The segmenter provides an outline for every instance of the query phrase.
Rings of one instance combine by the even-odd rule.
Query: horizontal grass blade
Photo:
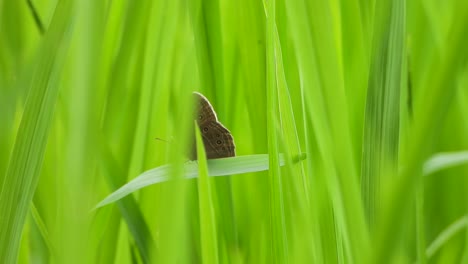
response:
[[[423,168],[423,175],[427,176],[441,170],[465,164],[468,164],[468,151],[462,151],[458,152],[444,153],[439,153],[434,155],[425,162]]]
[[[209,176],[223,176],[268,170],[269,167],[268,154],[259,154],[257,155],[241,156],[230,158],[207,160]],[[147,186],[167,181],[170,179],[171,167],[170,165],[165,165],[146,171],[108,196],[106,198],[96,205],[95,209],[114,202],[124,197],[129,194]],[[197,161],[189,161],[184,164],[184,176],[186,179],[190,179],[198,177],[198,165]],[[280,154],[280,166],[284,165],[284,157]]]

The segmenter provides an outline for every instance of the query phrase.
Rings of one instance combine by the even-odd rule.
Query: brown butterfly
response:
[[[201,132],[204,146],[206,153],[207,159],[215,159],[235,156],[235,146],[233,137],[228,129],[223,126],[218,120],[215,111],[205,96],[197,92],[193,92],[196,102],[197,124]],[[190,159],[195,160],[197,156],[195,143],[194,142]]]

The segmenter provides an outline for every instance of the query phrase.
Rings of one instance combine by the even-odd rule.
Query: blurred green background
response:
[[[468,263],[468,165],[468,90],[468,0],[401,0],[302,0],[234,1],[198,0],[184,1],[0,0],[0,263]],[[237,156],[269,153],[269,171],[183,181],[186,148],[192,137],[191,92],[200,91],[210,100],[223,124],[234,134]],[[168,163],[175,164],[167,174],[175,179],[144,188],[110,205],[91,211],[100,200],[145,171]],[[241,170],[250,164],[232,158],[221,164]],[[279,166],[279,153],[286,155],[286,166]],[[200,161],[200,171],[205,177],[204,161]]]

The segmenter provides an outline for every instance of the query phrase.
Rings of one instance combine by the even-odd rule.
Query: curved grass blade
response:
[[[454,222],[438,235],[436,239],[430,244],[426,250],[426,255],[428,259],[432,257],[436,252],[438,250],[448,241],[455,235],[459,232],[468,227],[468,216],[463,216],[463,217]]]
[[[125,221],[138,249],[138,251],[144,263],[151,263],[151,256],[155,254],[150,252],[155,248],[154,241],[151,235],[150,229],[143,216],[143,214],[138,205],[137,202],[132,195],[118,201],[117,205],[122,216]],[[102,174],[106,176],[110,186],[116,188],[120,184],[123,177],[116,177],[122,170],[117,162],[112,155],[112,154],[108,147],[103,145],[102,148],[102,156],[106,159],[101,169]]]
[[[50,239],[50,237],[46,226],[43,219],[42,218],[34,203],[31,203],[31,215],[36,225],[49,252],[47,253],[54,257],[54,255],[55,249]]]
[[[254,172],[269,170],[269,160],[267,154],[259,154],[257,155],[251,155],[228,158],[209,160],[207,161],[208,167],[208,175],[213,177]],[[171,165],[164,165],[144,172],[134,179],[118,189],[96,205],[95,209],[114,202],[144,187],[170,180]],[[198,177],[198,165],[197,161],[189,161],[184,164],[184,176],[186,179],[190,179]],[[285,162],[283,155],[280,155],[279,166],[283,166]]]
[[[441,170],[445,169],[459,165],[468,164],[468,151],[459,151],[461,152],[439,153],[434,155],[425,162],[423,168],[423,176],[427,176]]]

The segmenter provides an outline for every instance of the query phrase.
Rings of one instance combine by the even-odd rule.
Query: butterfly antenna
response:
[[[155,138],[155,140],[163,141],[164,142],[169,143],[167,140],[159,138]]]

